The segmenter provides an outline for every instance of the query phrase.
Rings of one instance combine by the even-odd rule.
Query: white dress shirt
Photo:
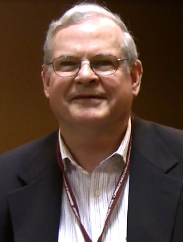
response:
[[[126,161],[127,152],[131,133],[131,121],[129,118],[128,126],[124,137],[117,151],[112,154],[104,160],[90,173],[81,168],[75,161],[64,143],[60,134],[59,137],[59,141],[61,154],[67,176],[73,192],[74,193],[79,210],[81,221],[92,241],[92,242],[96,242],[102,231],[108,208],[110,202],[120,175]],[[126,242],[127,228],[128,195],[129,191],[129,174],[126,181],[126,182],[114,210],[113,211],[105,231],[103,242],[111,242],[115,241]],[[77,220],[71,208],[65,191],[65,187],[63,186],[62,202],[61,207],[61,213],[58,242],[85,242]]]

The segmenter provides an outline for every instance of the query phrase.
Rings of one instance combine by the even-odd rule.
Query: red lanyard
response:
[[[115,189],[111,200],[108,209],[106,217],[102,231],[97,241],[97,242],[101,242],[103,240],[105,232],[106,227],[112,213],[116,205],[124,186],[127,176],[128,176],[130,159],[131,143],[131,134],[130,138],[130,141],[128,147],[126,162],[123,170],[121,174]],[[86,242],[92,242],[83,225],[81,222],[79,211],[76,200],[65,172],[63,163],[61,159],[60,148],[59,146],[59,142],[57,142],[57,161],[60,168],[63,173],[63,179],[66,192],[70,205],[77,220],[84,238]]]

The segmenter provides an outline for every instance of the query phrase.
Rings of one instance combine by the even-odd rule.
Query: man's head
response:
[[[130,67],[133,65],[138,58],[138,54],[137,51],[136,46],[132,37],[124,23],[121,19],[117,14],[113,13],[108,9],[97,4],[89,3],[81,3],[74,6],[74,7],[70,9],[62,16],[57,20],[56,21],[52,21],[47,32],[46,40],[44,46],[44,64],[51,62],[51,53],[53,41],[52,42],[53,37],[55,34],[59,29],[67,27],[67,26],[80,23],[96,16],[101,17],[106,17],[110,19],[116,23],[121,29],[124,35],[122,40],[121,41],[121,47],[123,51],[125,58],[127,58],[127,62]]]
[[[49,98],[52,109],[59,122],[60,126],[68,125],[73,126],[101,127],[120,126],[128,120],[130,114],[133,98],[139,93],[142,70],[141,64],[137,57],[137,51],[133,40],[127,29],[118,16],[113,14],[109,11],[95,4],[79,4],[65,13],[61,19],[55,22],[52,22],[49,28],[46,41],[44,48],[45,52],[45,57],[42,74],[45,94]]]

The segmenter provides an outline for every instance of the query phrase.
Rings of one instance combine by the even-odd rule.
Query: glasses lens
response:
[[[71,76],[75,75],[78,71],[80,66],[80,61],[77,57],[71,56],[63,56],[56,58],[53,62],[53,66],[56,74],[60,76]]]
[[[92,57],[90,61],[91,65],[92,68],[95,73],[103,75],[109,75],[114,73],[118,68],[119,64],[118,60],[115,56],[109,55],[99,55]]]

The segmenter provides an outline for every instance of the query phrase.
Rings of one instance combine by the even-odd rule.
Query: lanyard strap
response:
[[[107,225],[108,222],[115,207],[123,189],[129,171],[130,155],[132,139],[132,135],[130,135],[130,139],[128,147],[126,162],[123,171],[122,171],[119,179],[116,186],[112,197],[109,205],[104,224],[102,231],[97,241],[97,242],[101,242],[103,239]],[[92,241],[85,229],[81,221],[78,206],[74,195],[69,182],[67,178],[63,163],[61,159],[59,140],[57,143],[57,161],[60,168],[63,174],[63,177],[64,185],[68,199],[70,205],[75,216],[77,220],[84,238],[85,242],[92,242]]]

